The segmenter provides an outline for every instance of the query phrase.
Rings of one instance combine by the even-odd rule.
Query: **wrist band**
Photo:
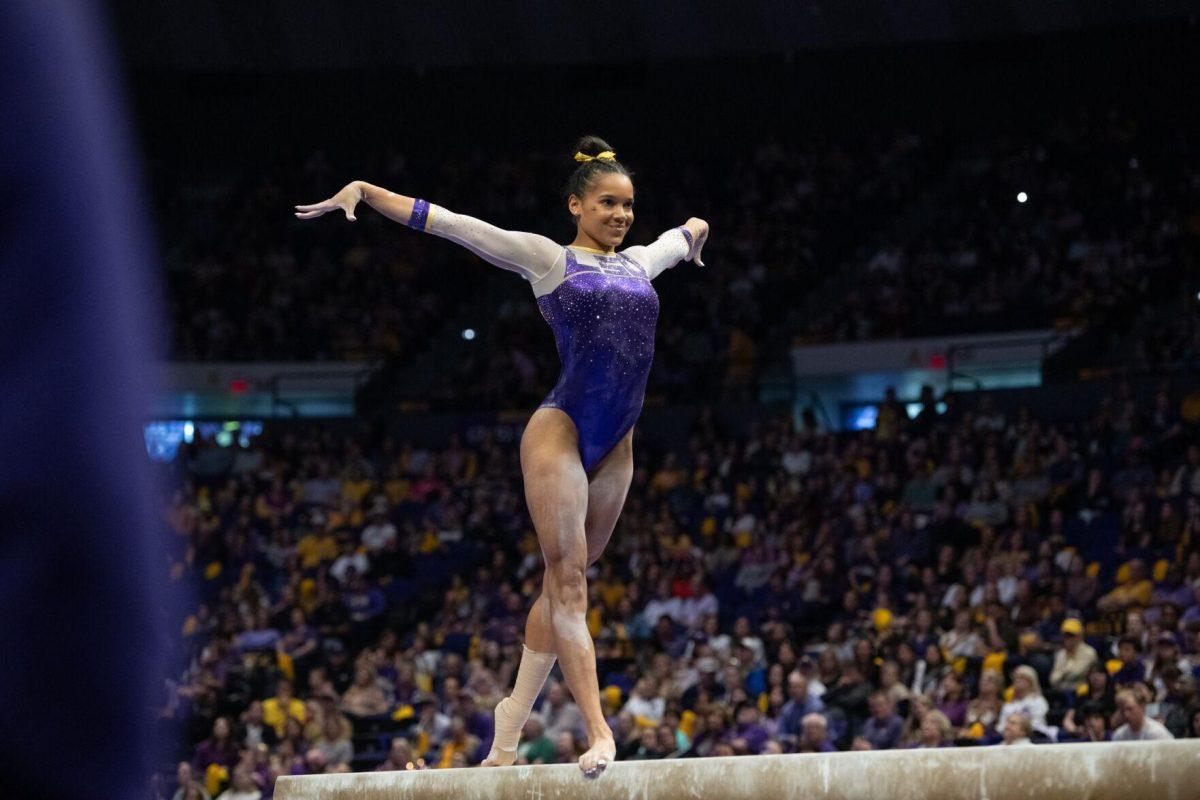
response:
[[[675,229],[682,233],[688,245],[688,253],[685,260],[691,257],[694,246],[693,238],[689,230],[685,226],[680,226]]]
[[[429,203],[422,199],[415,199],[408,226],[413,229],[419,231],[424,231],[428,217],[429,211]]]

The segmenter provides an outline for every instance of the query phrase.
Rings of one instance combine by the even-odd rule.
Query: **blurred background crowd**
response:
[[[768,417],[741,435],[730,434],[710,410],[695,416],[687,448],[639,452],[633,488],[608,552],[589,574],[589,626],[596,641],[603,700],[623,758],[1042,743],[1200,735],[1200,438],[1168,387],[1143,404],[1124,385],[1067,424],[1043,422],[1026,407],[1004,413],[986,397],[971,406],[950,395],[941,415],[929,404],[912,419],[895,402],[883,400],[875,430],[840,434],[798,427],[789,417]],[[179,487],[163,504],[174,546],[173,577],[201,586],[201,603],[180,627],[188,666],[169,686],[161,723],[180,744],[179,781],[195,795],[241,785],[269,793],[275,775],[476,765],[490,748],[492,706],[508,692],[519,659],[525,615],[540,586],[540,556],[523,507],[515,448],[490,441],[428,450],[367,432],[302,426],[266,433],[248,448],[224,449],[199,441],[176,466]],[[519,759],[529,763],[573,762],[583,746],[581,717],[555,670],[526,727]]]
[[[1198,345],[1191,330],[1127,330],[1158,316],[1160,306],[1195,300],[1181,283],[1177,252],[1196,221],[1188,216],[1200,176],[1194,145],[1183,130],[1155,128],[1118,107],[1082,107],[1050,115],[1035,131],[898,132],[810,142],[769,138],[709,157],[630,152],[647,208],[640,209],[630,243],[648,242],[701,207],[717,235],[708,249],[722,269],[694,271],[685,279],[659,282],[670,313],[663,315],[650,396],[665,403],[751,398],[756,379],[785,370],[790,349],[816,343],[1083,326],[1104,331],[1100,347],[1126,363],[1195,365]],[[354,225],[296,226],[278,210],[315,192],[330,193],[348,181],[321,151],[250,174],[161,169],[156,185],[169,233],[166,258],[175,358],[186,361],[377,360],[411,376],[432,344],[470,327],[473,337],[418,385],[430,408],[524,409],[539,402],[559,367],[551,338],[520,280],[468,257],[451,245],[397,234],[394,224],[370,212]],[[403,193],[427,186],[432,201],[512,229],[568,236],[567,216],[553,188],[564,178],[567,153],[488,149],[430,163],[392,148],[363,166],[370,181]]]

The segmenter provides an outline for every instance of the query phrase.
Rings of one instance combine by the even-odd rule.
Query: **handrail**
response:
[[[383,360],[375,360],[352,372],[332,372],[328,371],[296,369],[281,370],[272,374],[270,380],[270,389],[272,408],[283,408],[288,410],[292,417],[299,417],[299,403],[284,397],[281,388],[282,383],[289,380],[344,382],[349,381],[351,386],[351,395],[355,394],[379,368],[382,364]]]
[[[972,382],[976,390],[983,389],[983,383],[978,377],[961,371],[957,363],[962,354],[984,350],[994,350],[1035,346],[1040,347],[1039,369],[1049,356],[1053,346],[1070,338],[1073,332],[1056,331],[1048,334],[1029,337],[1001,339],[991,339],[966,343],[951,344],[946,350],[946,387],[948,391],[953,388],[955,380],[959,378]]]

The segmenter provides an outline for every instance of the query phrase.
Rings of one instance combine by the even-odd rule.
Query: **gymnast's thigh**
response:
[[[624,505],[631,482],[633,472],[632,439],[633,432],[632,428],[626,434],[594,469],[589,481],[587,507],[585,521],[585,533],[588,551],[588,564],[594,563],[601,555],[607,546]]]
[[[534,412],[522,436],[520,454],[527,504],[547,565],[567,562],[581,568],[586,562],[587,550],[584,525],[588,502],[588,480],[579,456],[578,437],[574,424],[566,413],[556,408],[546,407]]]

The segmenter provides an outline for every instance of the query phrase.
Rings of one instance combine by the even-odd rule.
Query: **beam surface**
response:
[[[277,800],[518,800],[624,800],[918,800],[1195,800],[1200,797],[1200,740],[969,748],[614,762],[597,780],[585,779],[575,764],[280,777],[274,795]]]

